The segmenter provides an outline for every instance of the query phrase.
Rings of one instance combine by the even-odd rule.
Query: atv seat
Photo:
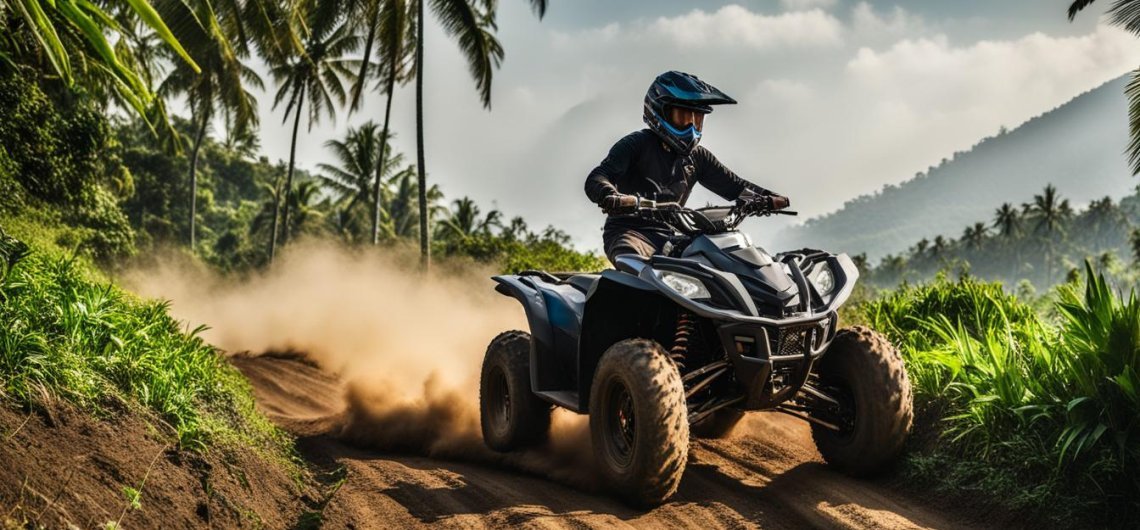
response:
[[[570,276],[562,282],[575,288],[584,294],[588,294],[590,289],[598,280],[602,276],[599,274],[577,274],[579,275]]]

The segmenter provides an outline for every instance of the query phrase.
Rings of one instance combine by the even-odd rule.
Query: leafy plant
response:
[[[4,287],[8,276],[12,270],[30,251],[28,246],[15,238],[8,235],[0,227],[0,290]]]
[[[111,43],[116,39],[107,37],[109,33],[122,35],[124,29],[97,4],[80,0],[0,0],[0,6],[16,14],[23,23],[20,29],[30,34],[37,46],[35,52],[43,56],[56,74],[70,87],[75,81],[73,62],[83,63],[85,67],[108,75],[116,92],[142,117],[146,120],[154,96],[137,69],[122,57],[123,49]],[[161,17],[147,0],[124,0],[124,7],[146,26],[193,70],[199,71],[198,66],[174,36]]]
[[[1052,305],[1056,320],[1043,320],[1029,305],[1004,291],[1001,284],[981,282],[969,277],[951,282],[943,276],[928,284],[906,285],[858,307],[861,318],[889,336],[903,352],[919,409],[926,411],[942,442],[913,460],[943,463],[927,469],[927,473],[958,473],[967,461],[1001,470],[1015,464],[1024,490],[1041,490],[1023,508],[1059,510],[1046,504],[1049,499],[1072,498],[1087,511],[1097,509],[1140,510],[1140,377],[1140,302],[1133,291],[1126,298],[1114,292],[1103,274],[1086,261],[1084,283],[1063,286]],[[987,479],[973,470],[960,476],[974,476],[972,487],[980,487]]]

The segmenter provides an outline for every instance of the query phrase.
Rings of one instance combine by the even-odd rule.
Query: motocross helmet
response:
[[[735,104],[736,101],[719,90],[690,74],[676,71],[669,71],[658,76],[650,86],[645,97],[643,119],[649,127],[671,150],[682,155],[688,155],[699,143],[701,136],[701,125],[704,120],[694,120],[686,124],[675,124],[670,122],[671,109],[676,108],[691,110],[702,115],[713,112],[712,105]]]

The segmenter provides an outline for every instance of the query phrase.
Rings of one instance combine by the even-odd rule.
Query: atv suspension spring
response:
[[[688,351],[689,343],[696,328],[696,323],[693,315],[687,312],[681,312],[678,317],[677,324],[677,328],[673,345],[670,351],[670,357],[678,367],[679,369],[683,370],[685,361]]]

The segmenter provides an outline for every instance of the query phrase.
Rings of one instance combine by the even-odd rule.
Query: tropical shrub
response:
[[[1062,286],[1054,303],[1057,322],[1042,320],[1028,304],[1005,292],[999,283],[984,283],[968,276],[953,282],[943,276],[928,284],[906,285],[858,308],[864,319],[891,338],[904,353],[919,409],[925,413],[926,424],[940,433],[931,447],[920,448],[915,459],[928,474],[955,473],[967,465],[992,464],[991,472],[973,474],[974,488],[996,469],[1019,475],[1023,491],[1040,493],[1020,500],[1022,508],[1059,510],[1049,502],[1073,496],[1081,508],[1109,506],[1115,510],[1140,510],[1140,351],[1140,305],[1133,291],[1126,298],[1112,291],[1104,276],[1087,263],[1085,283]],[[933,452],[945,465],[923,468]]]
[[[285,438],[256,412],[249,384],[222,358],[218,351],[197,336],[198,329],[187,334],[168,313],[166,302],[140,300],[114,286],[91,279],[82,260],[63,255],[27,254],[27,247],[9,236],[0,235],[0,259],[8,273],[0,288],[0,397],[25,406],[40,407],[53,395],[99,414],[126,406],[143,406],[172,427],[182,448],[199,449],[218,439],[246,440],[259,445],[280,443]]]

